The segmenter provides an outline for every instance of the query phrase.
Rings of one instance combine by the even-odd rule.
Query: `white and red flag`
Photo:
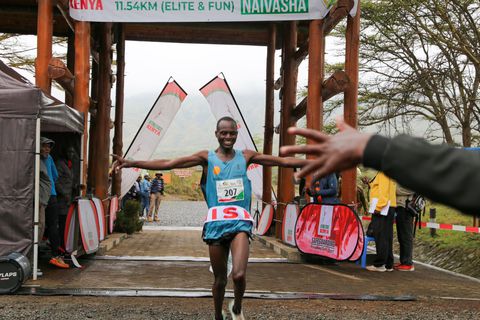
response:
[[[257,150],[256,146],[241,112],[229,87],[225,78],[221,78],[218,75],[204,86],[200,90],[210,105],[212,113],[217,121],[221,118],[227,116],[231,117],[237,122],[238,134],[237,140],[234,146],[235,149],[243,150],[247,149],[252,150]],[[252,191],[257,199],[262,199],[262,191],[263,171],[261,165],[251,164],[247,170],[247,175],[252,184]],[[272,193],[272,201],[276,201],[275,195]]]
[[[182,103],[188,94],[172,79],[165,86],[158,97],[144,121],[124,156],[127,160],[149,160],[155,151],[158,145],[163,138],[173,119],[179,110]],[[123,197],[131,187],[139,175],[141,169],[135,168],[126,168],[122,170],[121,196]]]

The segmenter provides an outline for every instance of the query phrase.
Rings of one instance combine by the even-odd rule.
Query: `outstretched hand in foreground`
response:
[[[362,133],[346,124],[343,119],[337,119],[336,124],[340,132],[332,136],[328,135],[316,130],[291,127],[288,129],[288,133],[302,136],[315,142],[314,144],[298,146],[285,146],[280,149],[280,154],[285,155],[304,154],[317,156],[309,161],[309,163],[296,173],[296,177],[301,178],[313,174],[313,179],[324,176],[330,173],[340,171],[354,167],[362,162],[364,150],[372,134]]]
[[[112,164],[112,168],[113,172],[117,173],[123,168],[127,168],[131,166],[129,161],[120,156],[113,154],[112,155],[114,161]]]

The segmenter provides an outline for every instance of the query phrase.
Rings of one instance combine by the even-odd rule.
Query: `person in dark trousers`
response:
[[[391,179],[379,172],[370,183],[370,211],[372,214],[372,221],[373,235],[375,239],[376,251],[376,256],[373,265],[367,266],[365,270],[378,272],[393,271],[394,260],[393,251],[393,227],[395,214],[396,200],[396,183]]]
[[[415,270],[413,262],[413,249],[414,221],[415,213],[407,208],[407,202],[413,199],[414,192],[411,191],[397,184],[397,189],[396,194],[397,198],[396,217],[396,226],[397,234],[400,250],[400,262],[394,265],[394,269],[400,271],[413,271]]]
[[[306,191],[313,199],[313,203],[330,204],[339,204],[340,202],[337,196],[338,194],[338,182],[337,177],[335,173],[331,173],[312,182],[311,188]]]
[[[157,172],[154,179],[152,180],[150,188],[150,206],[148,214],[148,222],[156,221],[160,221],[159,216],[159,209],[164,191],[164,184],[163,173]]]
[[[72,146],[63,149],[59,158],[56,162],[56,166],[58,173],[58,178],[55,186],[57,193],[57,204],[59,212],[58,219],[60,242],[62,247],[64,248],[64,235],[65,225],[69,207],[75,197],[74,190],[78,188],[74,186],[73,165],[72,161],[75,157],[76,153]]]
[[[310,160],[296,175],[297,179],[313,173],[314,178],[330,173],[352,168],[360,164],[383,172],[403,186],[431,200],[448,205],[470,215],[477,215],[480,211],[480,199],[478,191],[480,184],[480,153],[456,148],[446,145],[432,145],[423,139],[402,135],[392,138],[385,137],[368,133],[362,133],[347,125],[344,121],[339,119],[336,124],[340,132],[331,136],[315,130],[292,127],[288,129],[289,133],[303,136],[316,142],[315,144],[299,146],[286,146],[281,148],[281,154],[293,154],[302,153],[315,155],[316,159]]]
[[[237,123],[231,117],[225,117],[218,120],[215,134],[219,144],[218,149],[201,151],[190,156],[169,160],[132,161],[116,156],[113,168],[117,171],[124,167],[135,167],[154,170],[162,170],[192,167],[199,165],[207,169],[205,179],[205,194],[209,212],[204,226],[202,238],[208,244],[211,263],[215,278],[212,290],[214,302],[216,320],[225,319],[222,308],[227,280],[227,264],[229,249],[232,253],[232,277],[234,284],[234,300],[230,301],[229,308],[233,320],[243,320],[242,301],[246,286],[246,275],[249,252],[249,239],[252,235],[253,221],[249,213],[251,197],[251,185],[247,175],[247,169],[250,164],[290,167],[300,167],[306,163],[304,159],[285,158],[262,154],[251,150],[235,150],[234,146],[238,134]]]
[[[61,255],[63,253],[60,249],[61,244],[58,224],[59,208],[57,200],[57,194],[55,184],[58,179],[58,173],[53,159],[50,155],[50,152],[54,145],[54,141],[45,137],[41,137],[41,161],[44,161],[50,179],[51,187],[50,197],[45,212],[46,231],[51,248],[52,256],[49,263],[60,268],[69,268],[69,265],[65,263]]]

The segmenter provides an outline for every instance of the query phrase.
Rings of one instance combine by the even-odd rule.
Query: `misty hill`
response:
[[[214,134],[216,122],[210,110],[210,108],[205,98],[199,92],[188,95],[155,152],[153,158],[171,158],[190,154],[196,151],[204,149],[212,149],[218,145]],[[125,97],[124,120],[124,152],[126,151],[142,122],[155,101],[159,93],[146,92],[146,93]],[[253,137],[258,136],[263,137],[263,130],[265,111],[265,99],[263,95],[253,95],[250,93],[239,93],[234,96],[240,108]]]

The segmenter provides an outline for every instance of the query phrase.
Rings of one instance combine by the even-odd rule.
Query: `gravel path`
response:
[[[194,227],[203,226],[203,221],[208,209],[206,203],[203,201],[162,201],[160,207],[160,222],[145,223],[148,225],[175,226],[187,226]]]

